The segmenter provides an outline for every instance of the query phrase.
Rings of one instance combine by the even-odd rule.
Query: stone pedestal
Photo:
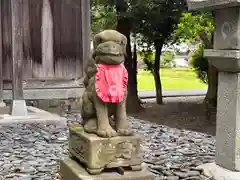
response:
[[[99,174],[105,168],[127,167],[131,167],[134,170],[141,170],[141,166],[142,160],[140,152],[140,137],[134,136],[121,136],[110,138],[101,138],[94,134],[89,134],[85,132],[82,126],[78,125],[73,125],[75,126],[70,127],[69,138],[69,151],[72,156],[77,159],[81,162],[86,165],[88,172],[92,174]]]
[[[140,171],[137,172],[133,171],[125,171],[124,175],[122,175],[116,172],[104,172],[98,175],[91,175],[87,172],[84,167],[75,161],[69,158],[67,158],[60,161],[60,175],[62,176],[63,180],[155,180],[155,177],[145,168],[144,168]]]
[[[217,117],[216,138],[216,164],[233,171],[240,171],[240,158],[239,160],[240,154],[240,73],[220,72],[219,75],[218,98]]]
[[[236,171],[240,171],[240,161],[239,157],[240,153],[240,112],[239,114],[240,106],[240,50],[205,50],[205,56],[209,58],[209,63],[210,63],[219,69],[218,84],[217,116],[216,139],[216,163],[221,166],[230,170]]]
[[[188,0],[189,9],[194,10],[210,10],[214,12],[215,21],[214,38],[214,49],[206,50],[204,52],[204,56],[208,58],[210,64],[211,64],[217,68],[219,72],[218,81],[217,117],[216,146],[216,164],[214,163],[210,165],[212,174],[211,176],[218,180],[235,180],[240,179],[239,173],[240,169],[240,0]],[[210,169],[209,164],[203,166],[206,172]]]
[[[216,67],[219,71],[218,76],[218,88],[217,111],[216,144],[216,164],[220,166],[229,170],[236,171],[240,171],[240,158],[239,160],[240,152],[240,103],[240,50],[205,50],[204,55],[208,57],[209,63]]]
[[[240,50],[208,50],[210,49],[204,51],[205,56],[208,57],[209,63],[216,67],[219,71],[218,76],[218,83],[217,116],[216,139],[216,164],[224,168],[234,171],[240,171],[240,115],[240,66]]]
[[[140,150],[140,143],[141,139],[138,135],[128,136],[119,136],[111,138],[101,138],[94,134],[86,133],[81,125],[72,125],[69,129],[69,151],[70,157],[65,159],[61,161],[60,168],[60,173],[64,180],[114,180],[155,180],[154,176],[142,166],[142,158]]]

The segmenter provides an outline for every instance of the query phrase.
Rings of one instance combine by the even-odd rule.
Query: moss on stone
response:
[[[71,131],[75,132],[76,133],[84,133],[84,129],[82,125],[78,124],[74,124],[76,125],[71,125],[70,127]]]

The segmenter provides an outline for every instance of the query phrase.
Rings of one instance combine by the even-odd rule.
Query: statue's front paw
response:
[[[90,119],[89,120],[85,122],[84,126],[84,130],[88,133],[96,133],[97,129],[97,122],[95,121],[98,121],[94,118]]]
[[[97,130],[97,135],[104,138],[109,138],[117,136],[117,132],[110,126],[106,128],[101,128]]]
[[[129,136],[133,134],[133,131],[131,129],[127,128],[119,128],[118,130],[117,128],[117,132],[119,135],[128,136]]]

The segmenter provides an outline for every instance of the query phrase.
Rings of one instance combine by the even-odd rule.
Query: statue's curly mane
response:
[[[91,51],[90,56],[85,69],[84,84],[85,88],[87,88],[89,83],[89,80],[96,75],[96,65],[93,55],[93,51],[92,53]]]

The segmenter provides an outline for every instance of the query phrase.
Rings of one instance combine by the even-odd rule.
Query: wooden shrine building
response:
[[[84,73],[84,66],[89,54],[90,46],[90,0],[0,0],[0,17],[1,21],[0,36],[0,100],[15,100],[57,99],[65,99],[78,97],[82,92],[82,86],[81,79]]]

